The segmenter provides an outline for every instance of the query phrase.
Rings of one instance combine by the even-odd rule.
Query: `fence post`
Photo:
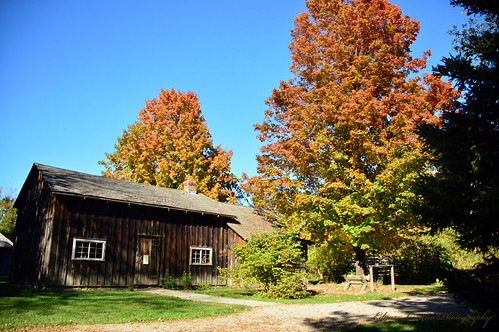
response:
[[[391,269],[391,281],[392,291],[395,291],[395,280],[394,271],[394,267],[392,264]]]
[[[373,267],[372,265],[369,267],[370,271],[370,284],[371,292],[375,291],[374,290],[374,285],[373,278],[374,280]]]

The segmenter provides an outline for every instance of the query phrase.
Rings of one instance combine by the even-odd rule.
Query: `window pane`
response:
[[[208,250],[202,250],[202,254],[201,263],[204,264],[209,264],[210,262],[210,251]]]
[[[89,258],[93,258],[100,259],[102,258],[102,243],[98,243],[92,242],[90,243]]]
[[[192,254],[192,263],[198,264],[201,263],[200,254],[200,250],[198,249],[193,249]]]
[[[77,241],[76,243],[76,247],[75,258],[88,258],[89,244],[88,242]]]

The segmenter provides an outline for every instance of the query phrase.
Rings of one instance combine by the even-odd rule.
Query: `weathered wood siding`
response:
[[[33,194],[28,195],[30,200],[21,213],[21,224],[18,235],[19,250],[16,255],[16,271],[13,281],[18,282],[51,286],[90,287],[116,287],[134,285],[157,285],[166,272],[176,278],[180,278],[184,272],[190,273],[195,284],[223,284],[216,267],[227,267],[231,264],[230,249],[233,244],[242,240],[227,224],[227,218],[210,215],[119,203],[72,196],[54,195],[44,191],[43,182],[40,178],[33,187]],[[72,260],[73,238],[80,238],[106,241],[104,262]],[[197,266],[189,264],[190,246],[210,247],[213,251],[212,260],[213,264],[209,266]],[[141,265],[141,252],[145,247],[154,249],[151,262],[148,266]],[[35,199],[37,191],[44,192],[44,198],[40,200]]]
[[[47,268],[49,264],[48,259],[50,255],[50,243],[52,239],[53,206],[52,197],[48,186],[38,172],[32,170],[28,176],[26,190],[20,193],[15,205],[18,210],[18,216],[16,226],[16,240],[14,246],[12,261],[12,268],[10,276],[10,280],[17,283],[28,284],[38,284],[46,278],[48,272]]]

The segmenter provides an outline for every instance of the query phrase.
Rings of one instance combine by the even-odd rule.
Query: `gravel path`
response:
[[[451,294],[443,293],[428,295],[409,296],[395,299],[385,300],[316,304],[279,304],[267,302],[230,299],[204,295],[162,290],[150,290],[154,292],[193,300],[252,305],[253,309],[226,316],[146,323],[117,324],[77,326],[68,330],[73,331],[211,331],[329,331],[336,328],[383,320],[411,317],[430,317],[434,319],[442,318],[442,314],[448,319],[452,317],[464,317],[467,313],[464,304],[456,304]]]
[[[276,305],[280,305],[277,303],[264,301],[260,301],[239,299],[230,298],[200,294],[172,290],[160,289],[145,289],[144,292],[163,295],[176,297],[188,300],[208,302],[214,302],[230,304],[239,304],[254,307]]]

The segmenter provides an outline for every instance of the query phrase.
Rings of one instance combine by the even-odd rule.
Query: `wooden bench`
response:
[[[363,292],[366,288],[370,279],[370,276],[366,276],[362,274],[360,275],[344,275],[345,280],[347,283],[344,289],[345,290],[347,290],[350,286],[351,285],[362,285],[362,287],[359,293],[359,294]]]

